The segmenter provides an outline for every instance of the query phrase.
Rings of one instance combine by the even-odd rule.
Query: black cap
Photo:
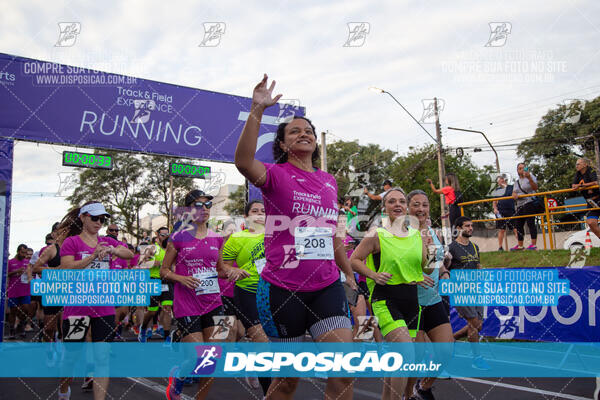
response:
[[[184,202],[186,207],[190,206],[191,204],[195,202],[195,200],[201,197],[205,197],[211,200],[215,197],[205,194],[203,191],[196,189],[191,191],[185,196]]]

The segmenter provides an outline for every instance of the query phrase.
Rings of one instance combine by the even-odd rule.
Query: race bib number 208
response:
[[[333,232],[332,228],[326,227],[296,227],[294,233],[296,256],[298,259],[311,260],[330,260],[334,258],[333,239]]]

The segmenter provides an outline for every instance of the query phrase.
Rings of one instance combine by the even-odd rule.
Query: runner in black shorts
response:
[[[139,329],[138,340],[145,343],[152,335],[152,327],[148,328],[161,307],[161,311],[159,318],[164,330],[164,341],[168,344],[172,342],[171,329],[173,300],[174,295],[173,283],[165,280],[161,282],[161,294],[157,296],[151,296],[149,305],[141,323]],[[161,227],[156,231],[157,243],[148,245],[144,248],[139,261],[139,268],[150,268],[150,277],[153,279],[160,279],[160,270],[169,238],[169,232],[167,227]]]
[[[223,325],[224,317],[218,281],[218,276],[235,281],[249,275],[241,269],[225,267],[220,253],[223,246],[223,238],[207,228],[207,223],[212,205],[212,197],[199,190],[193,190],[185,196],[185,206],[190,208],[192,220],[180,225],[179,229],[172,234],[168,243],[160,270],[160,278],[174,283],[174,293],[173,310],[183,342],[205,342],[230,341],[229,327]],[[186,375],[191,365],[173,366],[170,375],[166,395],[168,400],[180,400],[183,387]],[[214,380],[208,377],[199,379],[197,398],[205,398]]]
[[[58,222],[52,225],[52,233],[53,243],[44,248],[33,267],[33,273],[41,275],[43,270],[57,268],[60,266],[60,245],[65,240],[68,230],[66,229],[58,230],[59,224]],[[59,334],[58,337],[62,338],[62,314],[63,307],[59,306],[42,306],[44,313],[44,325],[42,341],[47,342],[52,342],[55,338],[55,334],[58,330]]]
[[[263,163],[255,158],[260,122],[266,108],[275,105],[281,95],[272,97],[274,82],[268,88],[266,74],[254,89],[250,112],[236,148],[235,163],[239,171],[253,184],[261,189],[266,212],[265,247],[266,263],[257,287],[257,305],[263,328],[272,341],[303,341],[307,330],[315,341],[332,342],[352,342],[352,334],[345,291],[340,280],[340,269],[345,274],[347,286],[356,291],[357,286],[340,237],[336,233],[339,209],[337,205],[337,183],[334,177],[314,166],[319,154],[315,129],[310,120],[296,115],[291,121],[279,124],[273,146],[274,163]],[[352,377],[329,377],[325,391],[325,397],[343,400],[352,398]],[[292,398],[300,379],[292,377],[281,378],[273,378],[267,398]],[[283,223],[278,230],[268,224],[274,217],[291,221],[300,217],[304,226],[292,223]]]
[[[62,244],[60,250],[61,259],[60,267],[66,269],[110,269],[110,255],[125,259],[130,259],[134,256],[131,251],[112,238],[99,236],[98,232],[110,216],[100,202],[87,202],[82,207],[71,210],[63,219],[58,228],[59,232],[66,231],[66,238]],[[91,306],[73,306],[65,305],[63,313],[63,341],[68,342],[84,342],[87,333],[90,329],[92,341],[99,342],[107,342],[113,340],[115,329],[115,305]],[[109,381],[107,375],[94,376],[94,399],[101,400],[106,397]],[[94,356],[95,367],[105,371],[108,365],[109,350],[95,347]],[[70,395],[70,384],[71,378],[62,378],[59,393],[59,400],[68,399]],[[75,357],[75,353],[68,356]]]
[[[413,283],[424,281],[423,272],[430,273],[427,248],[430,238],[421,235],[419,231],[405,224],[406,219],[407,199],[402,188],[392,188],[384,195],[383,202],[384,211],[387,216],[383,222],[383,228],[372,229],[353,252],[351,259],[354,270],[367,277],[367,282],[371,290],[371,303],[385,341],[411,343],[416,336],[420,321],[420,309],[418,299],[417,286]],[[398,398],[400,393],[405,393],[407,377],[385,377],[382,399]],[[407,354],[405,359],[410,360],[412,355]]]

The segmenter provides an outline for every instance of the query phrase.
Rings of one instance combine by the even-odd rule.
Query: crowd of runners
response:
[[[383,219],[359,238],[350,234],[356,231],[356,210],[351,199],[339,199],[336,179],[313,165],[319,156],[315,127],[309,119],[297,116],[279,125],[273,145],[274,164],[254,159],[262,112],[277,102],[282,95],[273,96],[274,82],[267,86],[267,75],[254,89],[251,109],[236,149],[235,164],[239,171],[262,191],[262,200],[253,200],[246,204],[244,229],[228,235],[207,228],[214,196],[194,189],[185,196],[180,217],[171,230],[165,226],[155,230],[152,242],[135,248],[119,238],[119,227],[110,221],[111,216],[100,202],[90,201],[73,210],[52,226],[43,248],[36,252],[21,244],[8,265],[8,339],[23,338],[27,329],[37,329],[37,338],[58,348],[64,342],[112,342],[136,335],[139,342],[162,340],[167,347],[174,342],[222,342],[226,341],[279,342],[342,342],[365,341],[407,342],[417,341],[454,342],[447,304],[437,292],[438,281],[449,277],[448,249],[439,232],[431,227],[428,194],[420,189],[407,193],[387,180],[385,190],[380,196]],[[148,268],[152,278],[161,280],[161,295],[152,297],[148,307],[85,306],[46,307],[39,298],[30,297],[30,282],[49,268],[81,269],[90,268],[111,269]],[[434,378],[420,379],[389,377],[383,380],[382,399],[433,399]],[[267,399],[292,399],[300,378],[246,378],[249,385],[262,391]],[[352,399],[354,377],[329,377],[325,391],[326,398]],[[169,400],[181,399],[183,386],[192,380],[184,375],[185,365],[172,369],[166,395]],[[93,390],[95,400],[104,399],[110,378],[91,376],[84,380],[82,389]],[[58,400],[70,399],[72,379],[64,376],[59,382]],[[199,378],[196,399],[206,398],[214,378]],[[50,351],[45,362],[51,367],[56,361],[56,351]],[[93,354],[93,363],[102,363],[107,354]]]

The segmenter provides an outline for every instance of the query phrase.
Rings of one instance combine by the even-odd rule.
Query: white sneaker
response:
[[[254,389],[258,389],[260,388],[260,384],[257,377],[245,377],[245,380],[248,385],[249,386]]]
[[[67,393],[61,393],[59,388],[58,392],[58,400],[70,400],[71,390],[71,389],[69,386]]]

